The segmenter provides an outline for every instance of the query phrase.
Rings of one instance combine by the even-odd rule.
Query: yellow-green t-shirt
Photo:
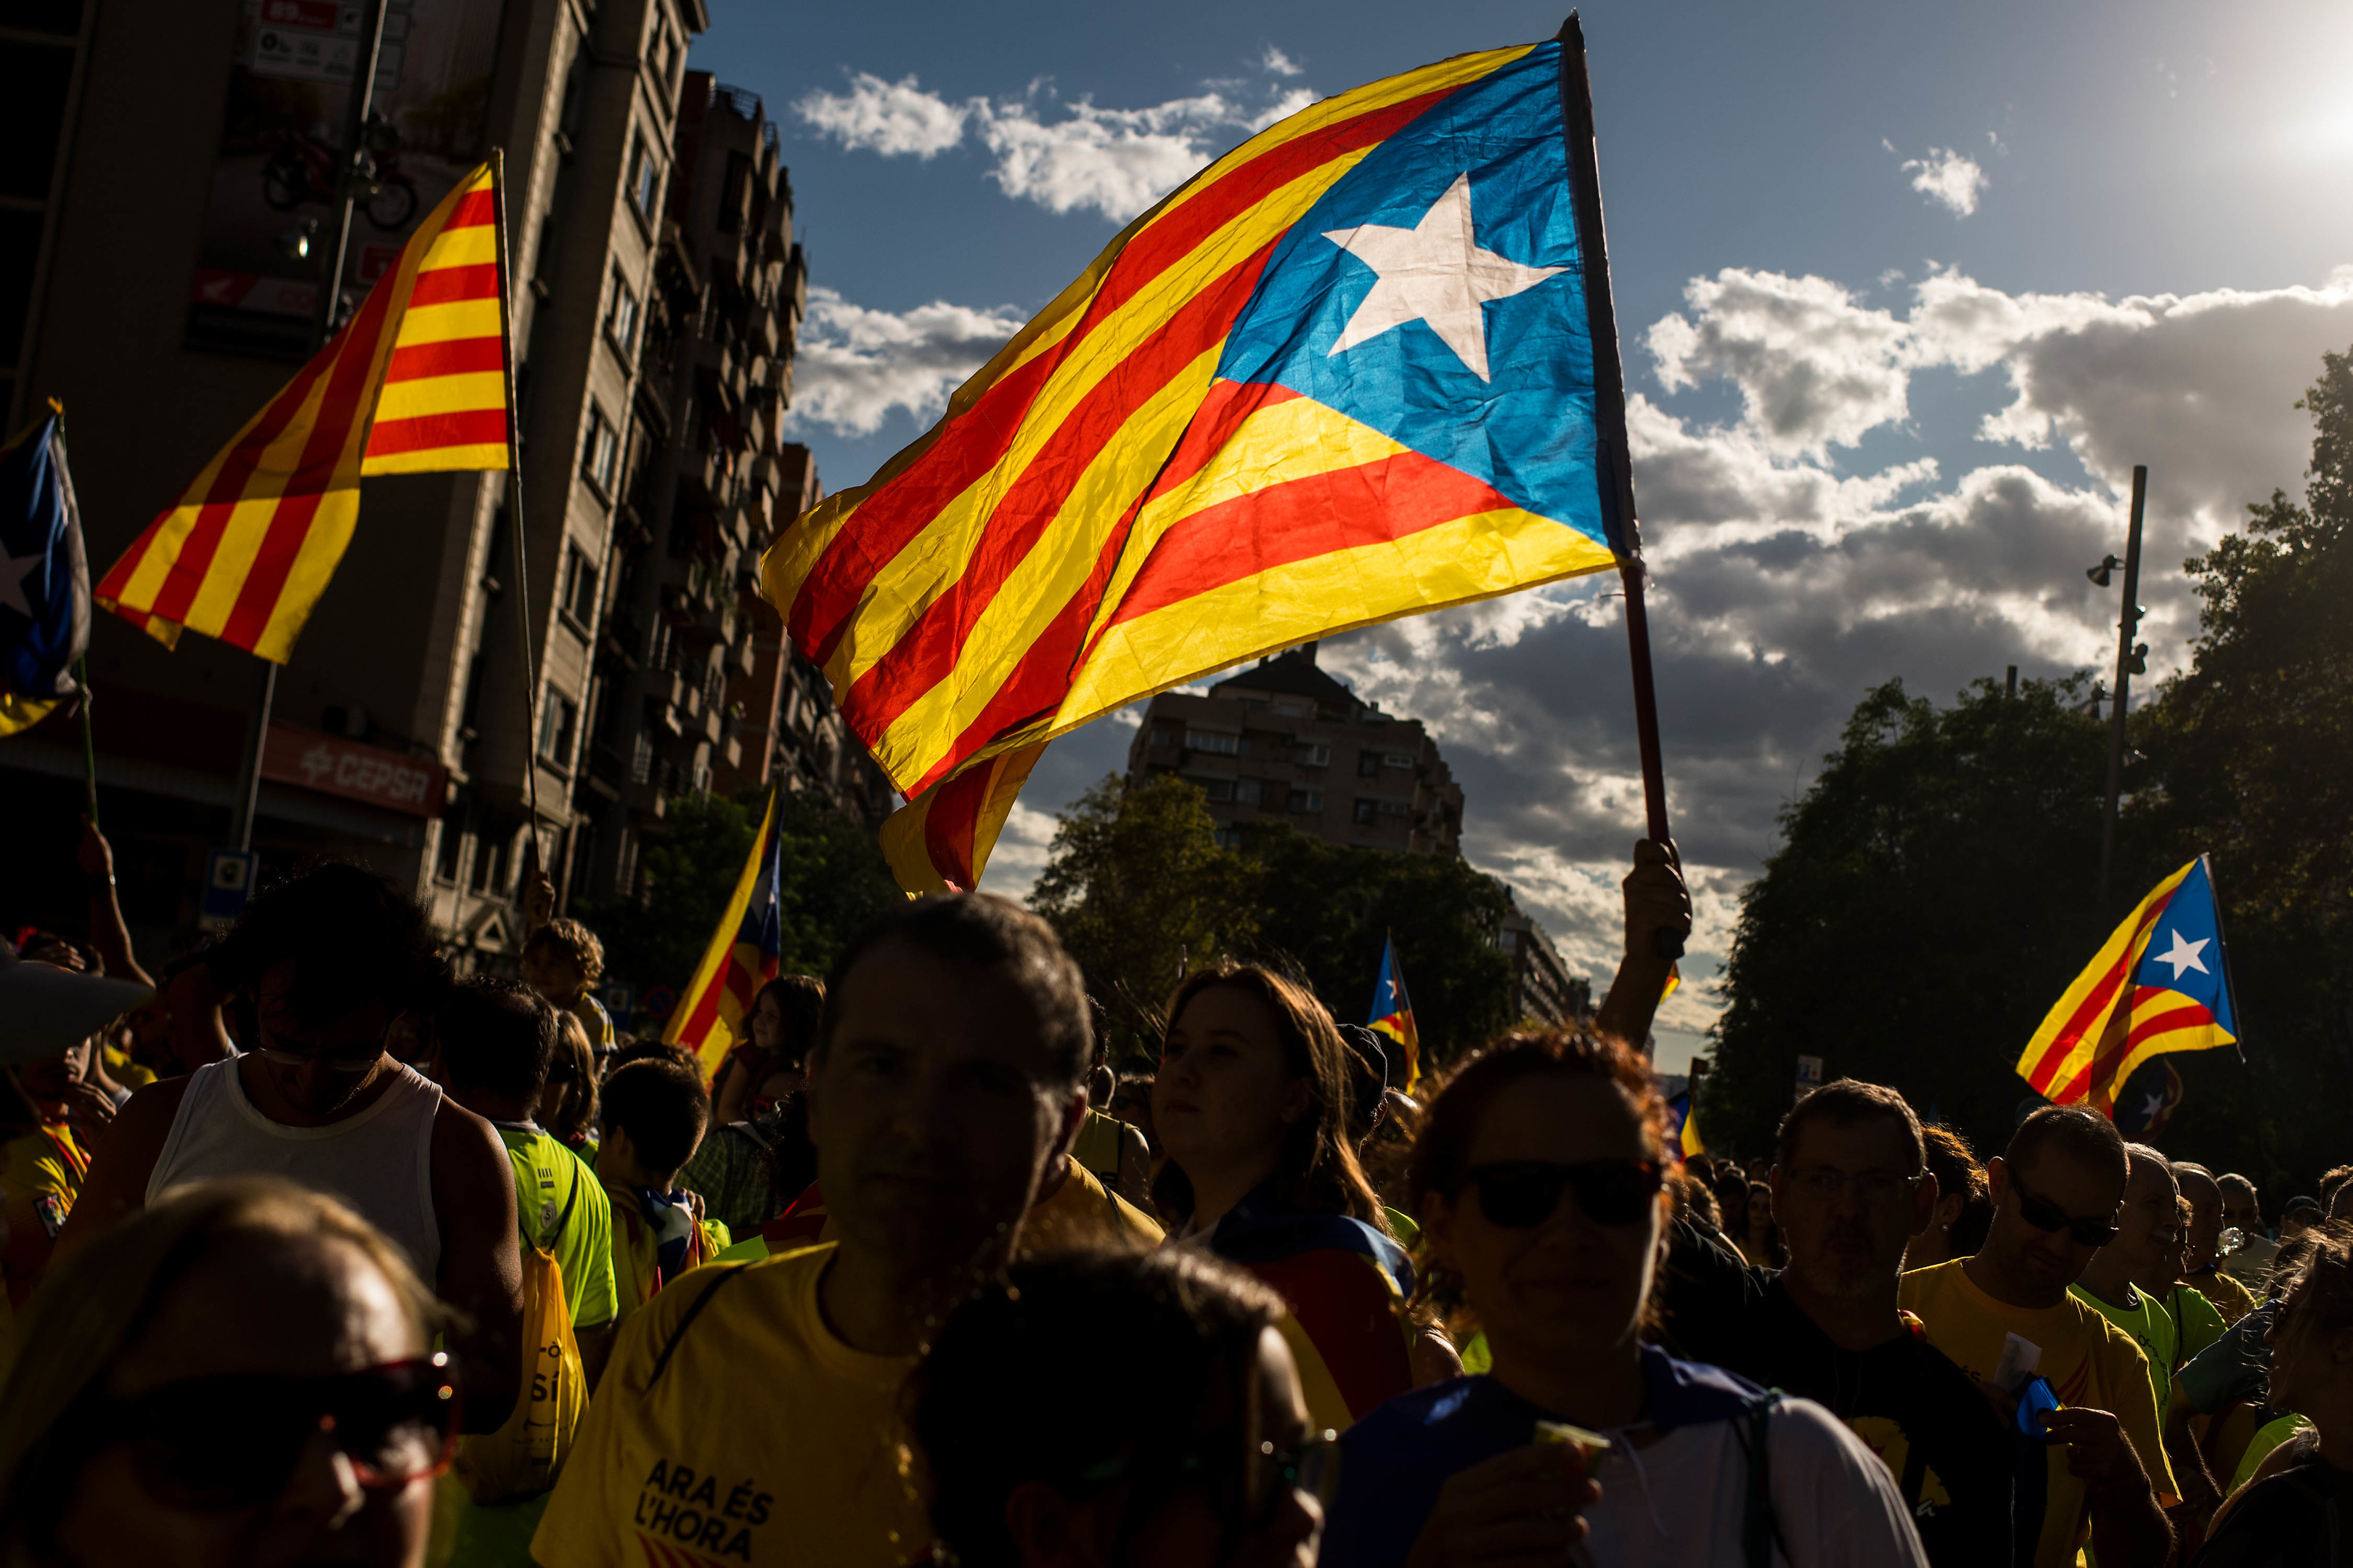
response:
[[[0,1254],[0,1275],[6,1279],[6,1294],[21,1304],[46,1264],[56,1237],[72,1207],[90,1164],[90,1156],[79,1149],[68,1125],[61,1122],[41,1125],[0,1147],[0,1218],[5,1218],[5,1235]]]
[[[2126,1308],[2106,1301],[2079,1284],[2070,1288],[2070,1294],[2088,1306],[2131,1338],[2145,1358],[2161,1433],[2169,1402],[2172,1373],[2179,1364],[2179,1328],[2156,1299],[2136,1289],[2132,1306]]]
[[[1902,1275],[1898,1304],[1922,1320],[1928,1341],[1974,1379],[1989,1384],[2000,1364],[2007,1335],[2014,1333],[2040,1348],[2039,1371],[2063,1405],[2107,1410],[2116,1416],[2165,1506],[2178,1501],[2178,1492],[2163,1448],[2147,1359],[2129,1335],[2071,1294],[2051,1308],[2025,1310],[1997,1301],[1967,1279],[1962,1258]],[[2034,1559],[2035,1568],[2068,1568],[2089,1534],[2087,1488],[2070,1473],[2066,1446],[2053,1443],[2049,1447],[2045,1506]]]
[[[2211,1268],[2200,1274],[2185,1276],[2181,1283],[2197,1290],[2215,1308],[2226,1325],[2233,1324],[2257,1305],[2255,1298],[2243,1283],[2230,1275]]]
[[[921,1476],[910,1474],[898,1399],[915,1359],[856,1351],[832,1334],[818,1309],[818,1283],[836,1249],[822,1244],[752,1264],[709,1267],[681,1279],[627,1321],[532,1546],[534,1558],[550,1568],[636,1568],[672,1562],[839,1565],[843,1568],[898,1568],[927,1552],[931,1540]],[[668,1349],[659,1381],[651,1374]]]
[[[593,1329],[610,1324],[617,1315],[611,1199],[591,1168],[559,1141],[532,1124],[495,1123],[514,1171],[520,1228],[523,1239],[553,1255],[564,1279],[567,1301],[575,1329]]]

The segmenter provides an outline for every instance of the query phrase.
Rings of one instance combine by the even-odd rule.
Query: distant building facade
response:
[[[1497,936],[1497,945],[1512,956],[1514,1017],[1556,1026],[1572,1025],[1592,1016],[1591,983],[1586,976],[1570,976],[1548,934],[1535,921],[1514,905],[1506,915]]]
[[[1129,753],[1130,787],[1172,773],[1202,787],[1222,836],[1238,821],[1271,816],[1330,843],[1454,857],[1459,854],[1463,795],[1420,721],[1391,717],[1356,696],[1316,665],[1316,644],[1311,643],[1229,676],[1202,695],[1166,691],[1152,699]]]

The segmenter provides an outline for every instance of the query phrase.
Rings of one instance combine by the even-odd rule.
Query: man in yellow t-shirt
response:
[[[1986,1241],[1977,1255],[1905,1274],[1899,1284],[1900,1305],[1921,1319],[1929,1342],[1983,1385],[2028,1359],[2064,1407],[2042,1418],[2048,1438],[2043,1512],[2032,1558],[2035,1568],[2067,1568],[2088,1538],[2105,1568],[2160,1568],[2173,1549],[2172,1532],[2162,1510],[2177,1496],[2164,1451],[2147,1360],[2132,1339],[2068,1291],[2100,1247],[2113,1239],[2128,1172],[2123,1142],[2107,1119],[2083,1106],[2048,1106],[2029,1116],[1989,1169],[1995,1211]],[[2000,1393],[2012,1399],[2026,1379],[2011,1375]]]
[[[923,1487],[900,1414],[901,1389],[930,1323],[1009,1257],[1027,1210],[1077,1135],[1092,1037],[1080,973],[1043,921],[1000,898],[966,893],[904,905],[851,942],[828,983],[824,1028],[810,1059],[810,1129],[828,1209],[839,1238],[749,1265],[704,1268],[677,1281],[628,1320],[532,1548],[547,1568],[628,1568],[676,1560],[899,1568],[930,1549]]]

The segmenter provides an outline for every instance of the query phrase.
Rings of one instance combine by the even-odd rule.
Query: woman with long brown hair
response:
[[[1167,1158],[1153,1191],[1176,1245],[1200,1245],[1257,1274],[1283,1296],[1293,1313],[1293,1344],[1315,1422],[1337,1428],[1415,1384],[1414,1331],[1402,1311],[1413,1290],[1412,1263],[1390,1233],[1345,1134],[1346,1047],[1329,1012],[1305,988],[1261,965],[1228,963],[1200,970],[1181,983],[1169,1001],[1163,1058],[1152,1095],[1154,1120]]]

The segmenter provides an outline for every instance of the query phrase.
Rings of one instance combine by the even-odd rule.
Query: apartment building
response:
[[[34,140],[0,197],[0,376],[13,428],[50,396],[63,401],[93,572],[102,571],[310,353],[309,323],[324,286],[352,307],[443,192],[493,149],[503,149],[518,366],[522,508],[506,473],[388,477],[366,481],[357,534],[277,685],[254,838],[267,875],[312,855],[362,858],[415,890],[463,956],[501,963],[513,950],[516,884],[532,857],[563,874],[592,844],[580,802],[617,540],[634,536],[624,510],[624,447],[644,379],[635,316],[661,283],[688,41],[709,24],[703,0],[385,0],[385,43],[370,104],[381,120],[375,189],[357,206],[343,277],[321,279],[318,245],[364,5],[206,0],[139,7],[54,0],[29,26],[0,19],[0,88],[56,81],[11,103]],[[225,841],[255,697],[258,660],[192,633],[170,652],[116,617],[99,616],[90,657],[100,809],[117,850],[125,908],[142,947],[164,951],[191,933],[205,851]],[[79,922],[70,826],[81,798],[79,734],[63,713],[0,749],[0,812],[44,826],[6,894],[14,917]],[[514,571],[515,528],[527,544],[527,580]]]
[[[1229,676],[1200,695],[1167,691],[1153,698],[1129,752],[1130,784],[1172,772],[1201,786],[1223,838],[1235,822],[1271,815],[1328,842],[1423,854],[1459,855],[1463,795],[1420,721],[1389,716],[1318,668],[1313,642]]]
[[[1514,1016],[1555,1026],[1573,1025],[1589,1016],[1594,1009],[1589,978],[1569,974],[1555,945],[1541,925],[1514,904],[1508,911],[1497,934],[1497,945],[1512,956]]]

